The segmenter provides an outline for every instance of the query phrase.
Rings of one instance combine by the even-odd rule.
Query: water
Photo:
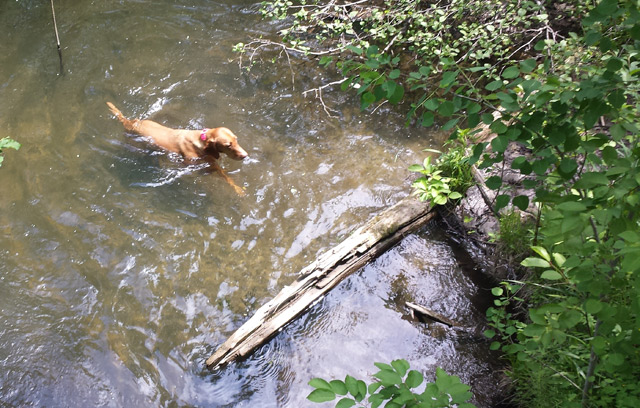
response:
[[[231,49],[234,43],[262,35],[273,36],[278,27],[260,20],[257,4],[244,1],[60,1],[55,4],[66,73],[60,77],[49,2],[24,0],[0,2],[0,137],[9,136],[23,144],[19,152],[7,151],[0,179],[0,406],[110,406],[307,407],[308,380],[316,376],[343,378],[347,373],[363,378],[374,372],[373,362],[402,358],[429,374],[439,365],[473,385],[479,405],[489,405],[500,377],[482,336],[486,292],[473,269],[462,267],[453,247],[433,226],[412,237],[340,285],[330,295],[249,359],[212,374],[204,368],[204,360],[255,310],[296,278],[297,272],[363,222],[411,191],[407,166],[422,159],[422,148],[441,146],[444,136],[404,127],[404,118],[383,107],[371,115],[360,115],[354,98],[338,93],[325,95],[325,101],[342,114],[329,119],[315,98],[301,96],[302,91],[317,86],[325,75],[313,60],[296,63],[294,85],[285,59],[258,65],[249,74],[241,71]],[[222,158],[221,164],[248,195],[239,198],[224,181],[201,165],[189,165],[126,133],[109,113],[105,101],[112,101],[129,117],[147,117],[174,127],[231,127],[251,157],[241,163]],[[416,301],[462,322],[466,329],[457,331],[410,321],[404,302]]]

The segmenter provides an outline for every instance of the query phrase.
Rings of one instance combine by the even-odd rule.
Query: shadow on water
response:
[[[215,374],[204,370],[204,359],[262,304],[295,278],[296,272],[345,237],[356,226],[409,192],[408,166],[423,159],[421,149],[440,146],[443,137],[404,126],[404,117],[383,107],[371,115],[361,115],[351,95],[327,94],[327,102],[341,113],[339,118],[328,118],[315,99],[301,97],[301,91],[318,85],[327,73],[318,70],[315,61],[299,62],[294,89],[286,63],[257,65],[250,73],[240,72],[231,45],[259,35],[273,36],[278,27],[260,20],[257,3],[197,1],[156,2],[144,1],[57,2],[56,12],[67,72],[60,78],[49,3],[23,0],[0,3],[0,137],[9,136],[23,143],[19,152],[9,151],[0,173],[0,403],[12,406],[133,406],[306,407],[307,381],[314,376],[343,377],[347,372],[360,377],[372,374],[373,362],[406,357],[415,368],[431,372],[439,365],[472,384],[480,405],[488,405],[498,380],[497,367],[479,335],[484,324],[481,290],[456,262],[452,249],[434,228],[415,235],[343,283],[311,311],[249,359]],[[221,164],[248,195],[239,198],[217,175],[199,164],[189,165],[124,132],[108,111],[105,101],[112,101],[129,117],[148,117],[173,127],[226,126],[234,130],[251,157],[241,163],[222,158]],[[461,334],[432,324],[424,325],[405,319],[404,300],[413,300],[462,321],[470,330]]]

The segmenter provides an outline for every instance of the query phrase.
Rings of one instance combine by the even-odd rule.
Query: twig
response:
[[[322,97],[322,91],[323,89],[334,85],[341,84],[349,78],[345,77],[340,80],[329,83],[317,88],[310,89],[303,92],[304,97],[307,93],[314,92],[316,96],[320,101],[322,105],[324,110],[330,118],[336,118],[337,116],[331,114],[330,111],[337,112],[336,110],[331,109],[327,107]]]
[[[64,75],[63,67],[63,63],[61,47],[58,30],[57,27],[56,19],[54,6],[54,2],[55,1],[51,0],[52,17],[53,17],[54,28],[56,39],[60,65],[60,75]]]

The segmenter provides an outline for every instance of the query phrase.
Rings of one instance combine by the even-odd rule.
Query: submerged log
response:
[[[435,211],[431,211],[430,206],[409,196],[371,219],[367,224],[353,232],[349,237],[329,251],[321,255],[311,264],[300,271],[300,277],[292,284],[283,288],[277,296],[257,310],[255,314],[224,342],[206,362],[208,369],[217,369],[239,358],[245,357],[266,342],[288,323],[297,317],[345,278],[365,265],[399,242],[402,238],[423,226],[435,216]]]
[[[406,302],[406,306],[411,310],[412,314],[416,314],[420,316],[424,316],[430,319],[446,325],[450,327],[459,326],[456,322],[438,313],[426,308],[426,307],[409,302]]]

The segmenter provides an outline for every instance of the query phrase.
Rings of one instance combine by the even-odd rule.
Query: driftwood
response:
[[[452,320],[438,313],[426,308],[423,306],[415,304],[410,302],[406,302],[406,306],[411,310],[412,314],[416,314],[420,316],[425,316],[430,319],[446,325],[450,327],[458,326],[458,324]]]
[[[300,276],[294,283],[282,289],[277,296],[257,310],[254,315],[221,345],[218,349],[206,362],[207,368],[214,370],[235,360],[246,356],[271,338],[287,324],[305,311],[341,281],[396,244],[405,236],[419,229],[435,216],[435,212],[430,210],[430,206],[413,198],[408,197],[376,216],[333,249],[323,254],[300,272]]]

